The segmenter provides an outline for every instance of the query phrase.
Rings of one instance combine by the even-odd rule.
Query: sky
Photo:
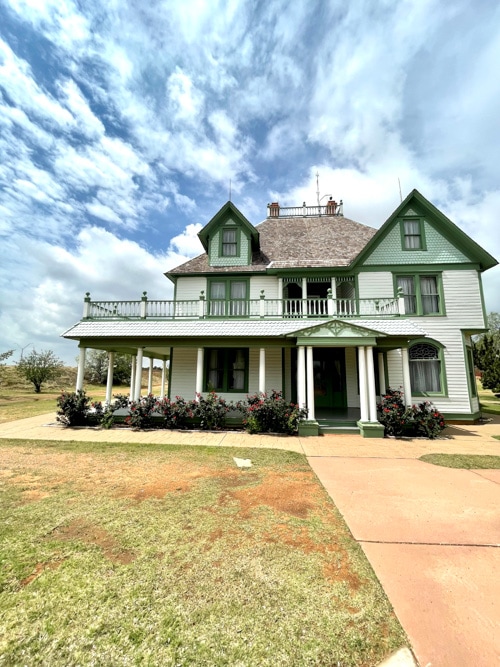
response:
[[[285,206],[316,203],[316,172],[321,194],[344,200],[344,216],[378,229],[400,203],[399,183],[404,198],[414,187],[490,253],[500,259],[498,219],[500,208],[499,152],[500,124],[500,4],[494,0],[349,0],[163,0],[0,0],[0,352],[14,348],[14,361],[23,351],[51,349],[69,365],[74,365],[78,345],[59,336],[81,318],[85,292],[97,300],[139,299],[145,289],[151,299],[173,299],[173,286],[163,273],[203,251],[196,235],[229,198],[254,225],[265,219],[270,200]],[[500,270],[497,266],[483,275],[487,311],[500,312]]]

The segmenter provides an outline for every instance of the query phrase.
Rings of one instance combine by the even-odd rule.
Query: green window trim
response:
[[[477,398],[478,396],[476,379],[475,374],[475,368],[473,356],[473,351],[471,345],[465,345],[465,353],[467,373],[469,388],[469,394],[471,398]]]
[[[249,278],[235,277],[214,277],[208,279],[207,291],[208,305],[208,314],[212,317],[229,317],[248,316],[249,284]]]
[[[232,258],[239,258],[241,255],[241,231],[236,225],[227,225],[220,228],[219,235],[219,257]]]
[[[408,349],[412,397],[432,398],[435,397],[448,397],[447,381],[444,356],[444,349],[443,345],[432,339],[426,338],[414,340]],[[433,371],[426,371],[422,365],[421,368],[425,375],[424,379],[430,383],[439,381],[439,390],[419,390],[415,389],[416,373],[416,368],[412,367],[412,363],[420,365],[433,362],[438,362],[438,369]],[[428,348],[429,353],[433,348],[435,356],[420,354],[418,355],[414,353],[423,348]],[[412,349],[414,358],[412,360]]]
[[[442,274],[434,272],[416,273],[411,271],[393,274],[395,294],[397,296],[403,296],[405,301],[405,316],[411,317],[416,316],[423,316],[430,317],[443,316],[446,314],[442,282]]]
[[[205,362],[204,377],[204,391],[212,391],[230,393],[248,393],[249,361],[249,348],[206,348],[204,355]]]
[[[425,227],[423,218],[417,217],[406,217],[400,220],[401,240],[401,246],[403,251],[426,251]]]

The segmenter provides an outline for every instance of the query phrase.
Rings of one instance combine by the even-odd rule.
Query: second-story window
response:
[[[247,315],[248,307],[248,280],[235,280],[227,279],[225,280],[211,280],[209,291],[209,314],[212,316],[224,317],[231,316],[243,316]]]
[[[238,256],[238,231],[235,229],[222,229],[222,256],[227,257],[234,257]]]
[[[405,308],[405,314],[432,315],[441,314],[441,300],[439,288],[439,277],[436,275],[420,275],[400,275],[396,278],[398,291],[404,296]]]

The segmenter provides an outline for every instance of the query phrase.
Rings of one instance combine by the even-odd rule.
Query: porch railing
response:
[[[356,299],[334,298],[335,297],[321,298],[267,299],[263,295],[258,299],[239,299],[230,301],[220,300],[207,300],[203,294],[196,300],[149,300],[144,292],[141,300],[133,301],[116,300],[112,301],[92,301],[88,292],[84,301],[83,319],[100,320],[142,320],[146,319],[159,320],[223,318],[240,319],[299,319],[339,317],[343,318],[378,317],[392,317],[404,314],[404,298]]]

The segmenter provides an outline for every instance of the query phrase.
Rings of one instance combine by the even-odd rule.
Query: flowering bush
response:
[[[378,419],[385,428],[385,435],[416,437],[420,436],[434,439],[445,427],[445,421],[443,415],[428,401],[409,407],[404,404],[404,395],[401,389],[395,390],[388,388],[381,401],[377,406]]]
[[[156,410],[163,415],[163,427],[169,429],[182,429],[187,427],[187,420],[194,416],[194,401],[187,401],[183,398],[177,395],[174,402],[167,398],[158,400]]]
[[[204,398],[201,394],[197,394],[197,400],[192,403],[192,411],[194,417],[200,419],[200,428],[204,430],[220,430],[225,425],[227,413],[234,407],[231,403],[227,403],[224,399],[218,396],[215,392],[211,391]]]
[[[57,399],[57,407],[58,407],[56,419],[67,427],[88,425],[89,421],[89,415],[91,410],[90,399],[82,389],[75,392],[62,392]]]
[[[249,433],[273,432],[278,433],[295,434],[298,430],[299,421],[306,418],[308,410],[300,409],[298,405],[287,401],[282,397],[282,393],[272,389],[271,395],[263,394],[248,395],[246,401],[238,401],[237,408],[244,414],[243,423]]]
[[[153,415],[157,410],[158,402],[152,393],[147,396],[142,397],[137,401],[131,401],[129,404],[129,408],[130,414],[125,419],[125,423],[136,428],[142,429],[151,427],[153,424]]]

